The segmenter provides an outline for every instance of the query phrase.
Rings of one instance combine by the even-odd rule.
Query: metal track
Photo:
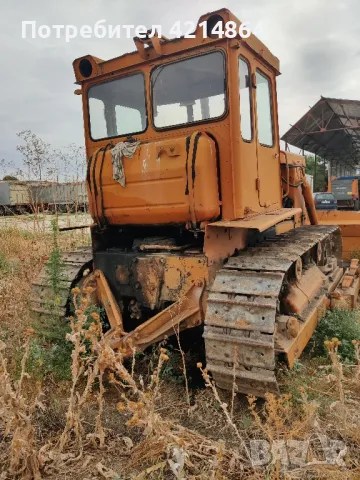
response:
[[[285,285],[294,271],[294,264],[300,257],[304,267],[316,264],[321,265],[326,264],[325,251],[328,259],[341,255],[341,241],[340,232],[337,226],[307,226],[296,229],[260,243],[255,247],[251,247],[229,260],[217,273],[209,292],[204,333],[206,350],[207,366],[219,388],[231,390],[234,384],[237,391],[247,394],[263,397],[266,392],[278,393],[279,389],[275,374],[275,348],[276,318],[281,312],[281,306],[286,289]]]
[[[30,300],[30,309],[38,314],[49,316],[55,316],[65,318],[68,312],[69,302],[69,297],[72,286],[76,283],[92,260],[92,250],[90,246],[84,247],[62,254],[62,264],[59,277],[60,283],[58,291],[55,299],[48,272],[48,267],[46,263],[41,272],[33,284],[33,291]]]

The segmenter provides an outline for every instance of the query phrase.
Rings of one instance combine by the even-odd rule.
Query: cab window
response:
[[[252,141],[252,127],[251,104],[251,91],[250,87],[251,83],[250,71],[248,62],[241,56],[239,59],[239,78],[240,100],[240,111],[241,133],[243,140],[248,141]]]
[[[218,51],[178,61],[165,65],[161,65],[153,70],[151,77],[153,115],[155,128],[163,128],[195,123],[221,117],[225,112],[225,61],[223,53]]]
[[[256,95],[257,113],[258,135],[258,139],[260,144],[271,148],[274,144],[273,127],[272,97],[271,94],[271,83],[269,78],[258,69],[256,72]]]
[[[142,74],[136,74],[106,82],[90,87],[88,95],[91,137],[95,140],[138,133],[145,131],[147,126],[145,87],[144,78]]]

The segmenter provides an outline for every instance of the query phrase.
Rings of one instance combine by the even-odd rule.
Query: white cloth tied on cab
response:
[[[130,142],[128,141],[117,143],[114,148],[111,149],[113,170],[113,176],[114,180],[118,182],[121,186],[125,187],[126,181],[122,158],[124,156],[128,158],[132,158],[137,148],[140,144],[139,140]]]

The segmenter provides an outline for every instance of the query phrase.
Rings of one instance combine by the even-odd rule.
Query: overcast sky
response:
[[[174,21],[197,21],[201,14],[224,7],[229,8],[242,21],[249,21],[252,27],[260,26],[259,37],[280,60],[281,75],[278,79],[278,90],[280,133],[284,132],[319,99],[320,95],[343,98],[359,99],[360,59],[360,0],[183,0],[179,1],[169,0],[144,1],[136,0],[0,0],[1,11],[0,20],[1,85],[0,104],[0,159],[13,160],[20,164],[16,146],[19,142],[16,133],[25,129],[30,129],[55,147],[61,147],[70,143],[83,144],[83,132],[81,106],[81,99],[73,94],[75,88],[72,61],[88,53],[106,60],[134,49],[132,40],[124,38],[83,39],[79,36],[68,43],[62,38],[56,39],[54,35],[47,39],[22,39],[20,22],[34,20],[39,25],[67,24],[79,26],[94,25],[97,20],[105,19],[107,24],[143,24],[149,27],[153,24],[162,24],[165,36]]]

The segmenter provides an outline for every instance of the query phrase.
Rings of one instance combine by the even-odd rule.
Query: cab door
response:
[[[254,118],[254,105],[252,83],[251,56],[243,51],[238,58],[239,80],[240,112],[240,143],[239,141],[241,164],[241,177],[238,189],[241,193],[245,209],[253,211],[258,211],[258,193],[255,187],[258,175],[257,160],[257,139]]]
[[[281,195],[279,145],[279,136],[278,132],[275,75],[267,68],[255,59],[253,66],[253,89],[255,112],[255,131],[257,163],[258,174],[257,185],[259,204],[263,207],[281,207]]]

